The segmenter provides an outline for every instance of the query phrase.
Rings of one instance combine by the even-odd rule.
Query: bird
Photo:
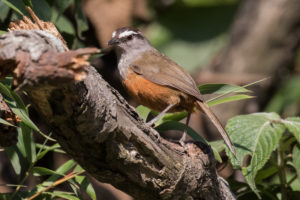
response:
[[[138,29],[130,27],[123,27],[115,30],[112,34],[112,38],[109,40],[108,45],[114,48],[117,56],[118,68],[122,81],[124,87],[128,94],[139,103],[155,111],[161,112],[153,119],[146,124],[152,125],[167,112],[174,112],[187,111],[186,128],[188,126],[191,114],[195,109],[195,107],[205,114],[215,126],[231,152],[235,155],[235,151],[232,143],[226,131],[216,116],[204,101],[200,92],[195,82],[189,73],[188,73],[178,64],[154,48],[143,34]],[[183,147],[186,138],[187,128],[185,129],[179,142]]]

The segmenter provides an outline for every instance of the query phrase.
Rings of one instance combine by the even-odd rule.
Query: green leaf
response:
[[[217,149],[213,146],[211,146],[212,150],[213,150],[214,156],[217,161],[221,163],[223,162],[221,157]]]
[[[0,123],[6,125],[16,127],[16,126],[5,120],[1,118],[0,119]]]
[[[32,122],[28,115],[26,108],[26,107],[23,102],[21,98],[20,98],[18,94],[11,90],[6,87],[6,91],[2,90],[4,85],[2,85],[1,90],[1,92],[4,91],[6,95],[13,99],[16,103],[16,107],[13,107],[11,108],[14,113],[21,119],[23,123],[27,125],[29,127],[38,132],[40,132],[36,125]],[[0,85],[1,87],[1,83]]]
[[[54,144],[57,145],[57,149],[56,146],[53,150],[51,149],[51,151],[58,153],[66,154],[65,151],[64,151],[61,149],[59,144],[58,143]],[[38,148],[47,150],[49,148],[52,148],[52,146],[42,145],[40,144],[36,144],[37,149]]]
[[[35,166],[37,167],[33,167],[32,171],[34,176],[38,176],[53,175],[64,176],[64,174],[59,173],[50,169],[43,167],[39,167]]]
[[[78,174],[73,178],[75,179],[69,179],[68,181],[70,184],[70,186],[74,192],[74,195],[80,198],[81,199],[83,198],[81,192],[82,194],[82,189],[84,188],[79,188],[78,186],[78,182],[76,181],[77,179],[75,178],[82,177],[84,177]],[[79,173],[83,171],[84,171],[81,167],[81,166],[77,164],[73,170],[73,173]],[[81,180],[80,178],[78,179]]]
[[[146,121],[148,116],[151,110],[149,108],[142,105],[141,105],[137,107],[136,110],[138,114],[143,120],[145,123]]]
[[[281,121],[286,127],[295,137],[297,140],[299,144],[300,142],[300,117],[290,117],[284,120],[281,120]]]
[[[87,177],[88,176],[81,176],[79,175],[75,177],[76,182],[79,183],[81,190],[82,190],[86,191],[89,196],[90,196],[92,200],[96,200],[96,196],[95,191],[92,185]],[[81,166],[79,165],[77,165],[74,170],[74,172],[78,172],[83,170]]]
[[[77,26],[77,32],[79,37],[82,38],[82,33],[87,30],[89,29],[87,21],[85,16],[82,11],[81,1],[77,0],[75,0],[75,18]]]
[[[170,121],[179,121],[187,117],[188,113],[185,111],[181,112],[171,113],[165,113],[160,119],[155,122],[155,126],[158,126],[163,123]],[[160,112],[155,111],[151,111],[151,113],[153,116],[157,116]]]
[[[2,80],[0,82],[2,83],[10,89],[11,89],[11,86],[13,81],[13,77],[9,76],[6,77]]]
[[[179,121],[187,117],[188,113],[185,111],[181,112],[171,113],[167,113],[162,117],[161,122],[162,123],[169,121]]]
[[[51,185],[60,178],[68,171],[73,167],[74,167],[76,163],[75,162],[74,160],[69,160],[66,162],[57,169],[55,171],[50,177],[40,184],[36,185],[31,191],[31,195],[32,195],[38,191],[40,191]],[[41,172],[41,168],[40,170],[39,168],[35,170],[38,170],[35,172],[47,173],[51,173],[49,170],[45,169]]]
[[[283,136],[281,140],[284,141],[281,145],[280,147],[281,151],[286,151],[288,150],[289,152],[291,145],[292,147],[292,142],[293,144],[296,140],[297,142],[297,140],[293,135],[287,134]]]
[[[32,5],[30,6],[38,17],[43,20],[45,21],[49,21],[50,20],[52,11],[49,5],[46,0],[31,0],[31,1],[26,3],[26,4],[28,3]],[[9,0],[21,13],[21,11],[23,12],[21,15],[25,15],[23,13],[28,13],[27,12],[27,10],[25,8],[24,1],[28,1],[26,0],[21,1],[19,0]]]
[[[97,198],[96,199],[96,194],[94,189],[91,183],[90,183],[88,178],[86,177],[88,176],[76,176],[77,179],[77,177],[81,177],[84,179],[80,180],[76,179],[80,185],[81,188],[85,190],[87,194],[91,197],[92,200],[96,200]]]
[[[21,119],[22,123],[26,124],[27,126],[36,131],[44,137],[52,141],[56,141],[55,140],[46,135],[39,130],[39,129],[32,121],[29,117],[26,110],[22,108],[11,108],[14,113]]]
[[[24,15],[15,5],[10,2],[6,0],[0,0],[12,9],[18,13],[23,16]]]
[[[171,113],[166,113],[162,118],[155,123],[156,127],[157,126],[165,122],[170,121],[179,121],[185,118],[186,118],[188,113],[185,111],[181,112]],[[155,116],[159,114],[159,112],[153,111],[147,107],[141,105],[137,107],[136,110],[138,114],[143,120],[145,123],[150,112]]]
[[[300,158],[299,160],[300,156],[300,147],[299,145],[295,145],[293,149],[292,155],[293,159],[293,163],[295,168],[298,175],[298,179],[300,180]]]
[[[160,131],[177,130],[183,132],[186,126],[186,125],[180,122],[174,121],[168,121],[164,123],[163,123],[156,127],[155,128],[157,131],[162,132]],[[203,143],[207,145],[209,144],[206,140],[199,135],[195,130],[188,126],[187,133],[190,137],[196,141],[202,142]],[[212,146],[212,149],[216,159],[220,162],[222,162],[222,160],[217,150],[217,149]]]
[[[240,88],[232,88],[232,90],[228,89],[230,90],[226,90],[228,91],[224,93],[212,98],[206,101],[209,102],[210,102],[214,100],[219,99],[224,96],[228,94],[236,92],[236,90],[240,90]],[[256,81],[253,82],[242,86],[240,87],[244,88],[249,87],[249,86],[254,85],[260,82],[262,82],[268,79],[269,78],[263,78],[263,79]]]
[[[223,140],[216,140],[218,141],[214,141],[208,142],[212,149],[216,160],[221,163],[223,162],[221,157],[219,153],[223,151],[225,148],[225,144]]]
[[[52,141],[56,141],[40,131],[36,125],[32,122],[28,115],[27,109],[22,100],[17,93],[10,89],[9,86],[5,85],[4,84],[0,82],[0,93],[5,95],[6,96],[5,100],[10,106],[13,112],[21,119],[22,123],[26,124],[29,127],[36,131],[44,137]]]
[[[252,92],[249,90],[244,88],[244,87],[228,84],[202,84],[204,85],[199,85],[198,88],[199,89],[201,94],[222,94],[235,93],[248,92]]]
[[[74,160],[69,160],[66,162],[56,170],[56,172],[61,173],[65,173],[73,167],[74,167],[76,163],[75,162]]]
[[[10,7],[9,7],[1,1],[0,2],[0,11],[1,9],[0,16],[0,21],[4,22],[8,17],[9,15],[8,16],[10,9]],[[0,35],[3,34],[4,31],[1,31],[0,29]]]
[[[258,172],[255,178],[255,182],[257,183],[264,179],[268,178],[278,172],[278,167],[274,165],[272,165],[270,166],[259,171]]]
[[[54,192],[48,194],[51,194],[53,199],[55,198],[53,197],[58,197],[69,200],[80,200],[80,198],[74,196],[70,193],[61,191],[52,191]]]
[[[28,116],[25,110],[21,108],[11,108],[14,113],[19,117],[20,117],[21,121],[29,127],[33,129],[34,130],[39,132],[39,129],[37,127],[31,120]]]
[[[16,146],[9,146],[11,147],[7,147],[6,146],[5,151],[12,165],[15,172],[18,177],[19,178],[20,178],[21,172],[21,160],[23,160],[23,159],[19,157],[22,155],[18,154],[18,151]]]
[[[275,150],[284,131],[285,127],[279,122],[280,118],[278,114],[274,113],[253,113],[255,114],[237,116],[229,120],[227,124],[226,129],[232,141],[235,146],[236,153],[236,157],[233,156],[230,151],[226,147],[226,152],[229,156],[231,160],[232,165],[236,168],[242,168],[242,172],[245,177],[247,182],[253,191],[258,195],[258,192],[256,188],[254,179],[258,171],[263,167],[270,157],[273,150]],[[250,162],[248,166],[243,166],[243,162],[247,155],[251,156]]]
[[[58,20],[62,14],[74,1],[75,0],[62,0],[64,1],[60,0],[57,0],[55,1],[59,11],[57,16],[56,20]]]
[[[15,195],[14,193],[0,193],[0,199],[3,200],[23,200],[27,198],[30,193],[27,191],[17,191],[19,192]]]
[[[226,146],[224,142],[224,140],[215,140],[217,141],[213,141],[209,142],[210,145],[215,148],[217,152],[220,152],[224,150]]]
[[[75,162],[74,160],[69,160],[62,165],[56,170],[54,170],[58,173],[56,174],[63,174],[65,173],[73,167],[74,167],[76,163]],[[50,185],[60,177],[60,176],[57,175],[53,175],[47,179],[48,180],[43,183],[44,186],[46,184],[48,187],[48,183]]]
[[[22,123],[20,123],[20,128],[18,128],[18,141],[17,146],[20,152],[27,161],[28,165],[28,166],[35,160],[36,156],[36,151],[34,139],[31,129],[29,127]]]
[[[38,153],[36,157],[36,161],[40,160],[42,158],[50,151],[52,151],[61,147],[60,146],[58,143],[55,144],[49,147],[44,147],[46,146],[42,147],[46,150],[39,152],[41,153]]]
[[[32,4],[31,0],[23,0],[24,5],[28,6],[32,8]]]
[[[183,132],[186,126],[183,123],[175,121],[169,121],[164,123],[154,128],[158,131],[161,132],[161,131],[174,130],[182,131]],[[195,131],[190,127],[188,127],[187,132],[188,135],[196,141],[200,141],[206,144],[208,143]]]
[[[59,12],[55,9],[52,10],[51,23],[52,21],[61,33],[66,33],[72,36],[76,35],[75,34],[75,29],[72,23],[66,16],[62,15],[60,16]],[[58,0],[60,1],[58,2],[66,2],[64,1]]]
[[[237,101],[245,99],[253,98],[253,96],[246,95],[242,94],[238,95],[234,95],[218,99],[210,100],[205,103],[209,104],[207,105],[211,107],[216,105],[230,102]]]
[[[283,82],[282,86],[277,90],[275,95],[273,95],[272,99],[271,99],[266,108],[267,113],[268,112],[273,112],[282,113],[287,107],[292,105],[293,104],[298,102],[300,97],[300,79],[297,75],[293,77],[290,76],[282,82]]]
[[[12,100],[13,98],[13,96],[11,94],[10,90],[11,90],[8,86],[3,84],[3,83],[0,82],[0,93],[6,96],[7,97],[11,98]]]
[[[80,172],[85,170],[78,164],[77,164],[73,171],[74,172]]]
[[[24,105],[23,101],[17,93],[10,89],[10,92],[13,99],[15,100],[16,104],[17,107],[23,109],[26,115],[28,115],[28,114],[25,104]]]
[[[51,18],[52,13],[52,9],[51,8],[46,0],[31,0],[32,2],[33,7],[32,7],[36,15],[41,19],[45,21],[49,21]]]

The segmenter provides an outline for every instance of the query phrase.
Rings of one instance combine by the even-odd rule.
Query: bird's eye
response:
[[[133,35],[130,35],[126,38],[129,40],[131,40],[133,37]]]

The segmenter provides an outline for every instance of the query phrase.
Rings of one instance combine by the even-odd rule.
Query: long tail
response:
[[[207,104],[203,102],[197,101],[198,107],[199,109],[205,113],[214,125],[218,130],[226,144],[232,153],[235,155],[235,151],[232,142],[229,137],[226,131],[223,127],[220,122],[216,116],[210,109]]]

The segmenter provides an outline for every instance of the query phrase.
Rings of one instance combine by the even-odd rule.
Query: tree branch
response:
[[[103,182],[107,182],[138,199],[235,199],[226,182],[216,174],[215,161],[210,147],[199,143],[187,143],[187,153],[178,145],[156,137],[157,132],[144,124],[132,107],[109,85],[101,77],[92,66],[82,67],[87,65],[85,59],[73,62],[73,64],[62,64],[60,58],[77,58],[95,52],[95,49],[84,49],[75,51],[63,52],[63,43],[49,34],[42,31],[14,31],[0,36],[0,64],[10,60],[15,63],[10,71],[14,71],[15,85],[18,89],[25,90],[31,99],[33,105],[52,128],[53,135],[65,151],[95,178]],[[83,70],[87,75],[82,82],[82,74]],[[84,69],[78,73],[78,68]],[[80,78],[76,78],[78,74]]]

